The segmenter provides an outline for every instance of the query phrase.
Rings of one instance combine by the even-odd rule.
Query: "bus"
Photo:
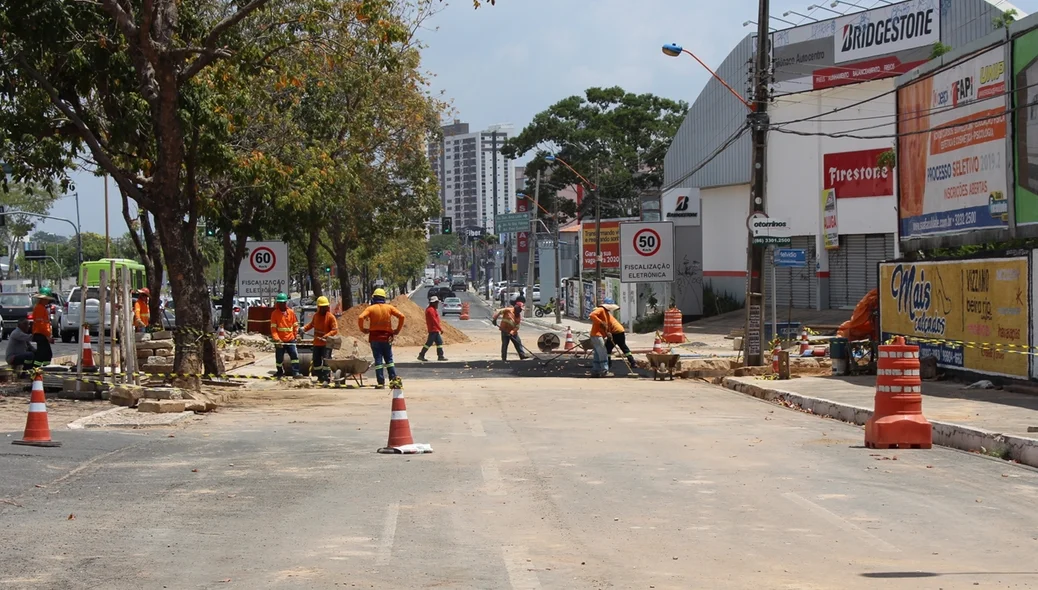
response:
[[[129,273],[130,291],[135,291],[147,286],[146,268],[139,262],[128,259],[105,258],[95,261],[82,262],[80,271],[81,275],[85,273],[87,286],[100,286],[100,272],[104,271],[110,275],[113,262],[118,273],[121,270]]]

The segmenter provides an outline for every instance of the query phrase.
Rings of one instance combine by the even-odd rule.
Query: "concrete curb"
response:
[[[1038,467],[1038,439],[1009,435],[968,426],[934,420],[930,420],[933,428],[933,442],[938,445],[971,452],[982,452],[981,448],[990,453],[994,453],[1032,467]],[[766,401],[788,405],[821,416],[863,426],[873,413],[871,409],[804,395],[767,386],[739,381],[730,377],[725,377],[720,384],[725,388]]]

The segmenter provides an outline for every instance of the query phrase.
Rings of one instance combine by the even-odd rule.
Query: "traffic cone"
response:
[[[659,332],[657,332],[656,335],[653,346],[653,354],[664,354],[664,350],[662,346],[662,341]]]
[[[217,336],[218,340],[226,340],[226,333],[225,329],[223,325],[220,325]]]
[[[808,339],[807,331],[805,327],[801,333],[800,337],[799,346],[799,353],[802,357],[810,348],[810,345]]]
[[[89,330],[84,329],[84,335],[82,345],[82,365],[84,370],[95,370],[96,368],[93,357],[93,353],[91,345]]]
[[[44,447],[60,447],[62,443],[51,440],[44,393],[42,371],[37,371],[33,381],[26,425],[22,439],[13,441],[12,444],[18,445]]]
[[[431,445],[414,443],[407,415],[404,396],[401,388],[395,387],[392,391],[393,399],[388,441],[386,447],[378,450],[379,453],[388,454],[409,454],[432,453]]]
[[[575,345],[572,332],[570,327],[567,327],[567,331],[565,339],[565,350],[569,351],[576,347]]]

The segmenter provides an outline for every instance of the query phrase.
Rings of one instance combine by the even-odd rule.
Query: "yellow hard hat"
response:
[[[317,306],[321,307],[322,306],[330,306],[330,304],[329,299],[325,296],[319,296],[316,302]]]
[[[376,288],[373,293],[373,297],[379,297],[386,298],[387,294],[385,290],[381,288]]]

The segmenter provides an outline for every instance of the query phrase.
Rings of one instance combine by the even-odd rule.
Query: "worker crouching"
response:
[[[611,314],[619,308],[610,299],[606,299],[604,303],[591,312],[589,318],[592,323],[591,334],[591,339],[594,351],[592,370],[592,377],[608,376],[610,366],[609,359],[614,347],[619,348],[626,357],[631,368],[635,365],[635,360],[626,342],[625,331],[621,323]]]

